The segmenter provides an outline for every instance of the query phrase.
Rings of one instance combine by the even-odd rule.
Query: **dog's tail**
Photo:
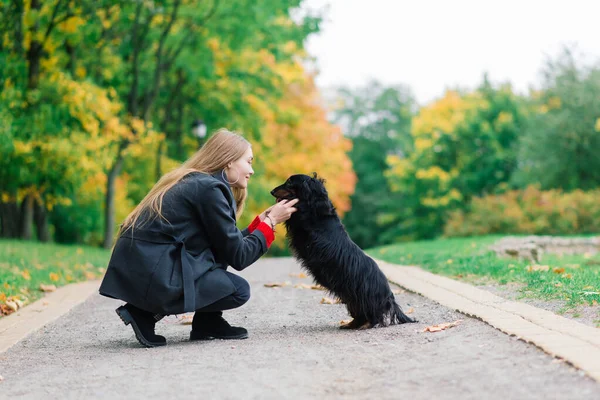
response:
[[[418,321],[409,317],[402,311],[400,307],[396,302],[392,293],[390,297],[391,307],[391,324],[395,324],[414,323]]]

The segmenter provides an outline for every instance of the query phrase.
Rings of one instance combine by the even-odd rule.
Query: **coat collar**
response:
[[[223,169],[220,170],[215,172],[216,173],[211,174],[212,177],[225,184],[227,188],[230,193],[232,202],[232,207],[236,212],[237,210],[237,205],[231,186],[227,180]]]

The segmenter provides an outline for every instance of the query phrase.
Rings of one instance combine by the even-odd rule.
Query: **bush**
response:
[[[577,190],[567,193],[560,190],[541,191],[536,186],[530,186],[523,190],[509,191],[499,195],[491,195],[479,198],[474,198],[467,210],[451,212],[444,230],[444,235],[450,237],[496,234],[539,234],[558,235],[600,233],[600,190],[586,191]]]

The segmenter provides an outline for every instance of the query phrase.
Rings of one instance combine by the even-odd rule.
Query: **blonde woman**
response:
[[[254,172],[252,167],[253,155],[250,143],[238,134],[223,129],[218,131],[193,156],[177,169],[163,176],[123,223],[100,289],[100,294],[128,302],[115,310],[126,325],[131,325],[139,342],[146,347],[166,345],[166,338],[155,334],[155,324],[162,316],[194,311],[190,340],[213,339],[243,339],[249,337],[245,328],[229,326],[222,316],[222,311],[239,307],[249,300],[250,287],[243,278],[226,270],[229,265],[238,270],[243,270],[265,254],[274,239],[275,226],[287,220],[296,209],[297,199],[279,202],[256,217],[248,227],[241,231],[236,227],[236,220],[243,211],[247,195],[248,182]]]

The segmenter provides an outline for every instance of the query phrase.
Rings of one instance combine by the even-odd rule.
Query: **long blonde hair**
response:
[[[146,221],[157,216],[165,220],[162,212],[162,204],[165,193],[169,190],[185,176],[190,173],[195,172],[213,174],[225,168],[231,163],[239,159],[247,150],[250,144],[247,140],[237,133],[222,128],[215,132],[205,144],[185,162],[179,167],[174,170],[163,175],[146,196],[127,217],[119,230],[119,234],[130,227],[134,227],[144,213],[148,211]],[[247,196],[247,189],[242,189],[231,187],[237,205],[236,218],[240,216],[244,209]]]

